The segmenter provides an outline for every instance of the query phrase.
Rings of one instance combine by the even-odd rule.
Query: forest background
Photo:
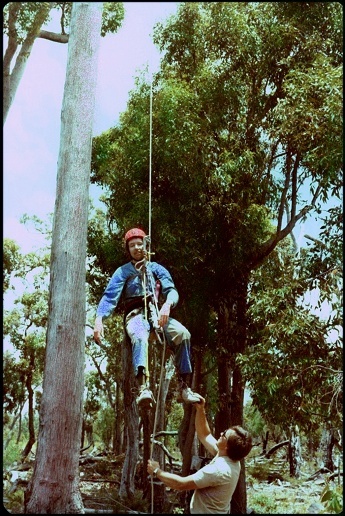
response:
[[[340,169],[340,151],[339,88],[339,57],[338,38],[337,14],[334,15],[332,29],[337,37],[333,38],[333,34],[328,34],[326,49],[317,47],[320,43],[316,35],[319,29],[321,34],[328,29],[324,26],[320,27],[318,22],[326,16],[332,16],[323,5],[318,12],[316,6],[305,22],[306,27],[315,38],[311,38],[310,49],[304,40],[301,64],[311,63],[316,72],[311,81],[305,83],[306,77],[298,66],[291,72],[284,93],[279,82],[291,63],[283,63],[282,69],[277,68],[273,82],[277,88],[276,92],[262,91],[253,78],[251,93],[241,90],[247,103],[243,113],[251,106],[253,121],[262,107],[261,102],[266,100],[267,114],[276,107],[278,98],[283,99],[281,110],[277,109],[271,123],[276,123],[281,135],[282,155],[286,157],[280,162],[280,171],[286,174],[287,181],[285,198],[279,197],[279,171],[273,181],[269,190],[265,194],[270,201],[266,206],[258,201],[255,191],[251,191],[252,181],[257,180],[258,169],[254,157],[262,156],[265,145],[259,151],[255,132],[263,123],[262,127],[272,139],[265,117],[260,120],[257,128],[247,127],[246,134],[238,132],[238,138],[245,138],[245,152],[228,148],[229,142],[225,143],[231,134],[228,129],[231,117],[225,122],[221,113],[217,113],[215,107],[221,104],[223,111],[226,106],[225,93],[212,86],[212,70],[197,68],[202,62],[203,51],[195,36],[199,32],[198,23],[202,24],[202,17],[199,18],[197,9],[187,5],[181,13],[181,26],[177,21],[173,27],[177,31],[183,32],[191,21],[196,33],[189,38],[188,43],[194,51],[194,55],[201,59],[200,63],[194,62],[186,53],[180,64],[182,69],[173,71],[173,61],[168,62],[174,51],[174,37],[166,47],[170,50],[161,75],[157,80],[156,86],[160,85],[162,96],[158,98],[159,106],[156,121],[161,130],[157,131],[156,152],[157,158],[156,166],[160,171],[156,186],[156,220],[163,224],[157,230],[157,251],[173,268],[184,295],[181,310],[182,317],[190,321],[195,334],[200,336],[199,349],[204,348],[208,362],[204,364],[199,364],[199,386],[205,389],[209,387],[205,367],[211,366],[218,367],[218,389],[221,389],[221,381],[233,379],[234,370],[238,373],[238,365],[242,362],[242,369],[253,389],[254,400],[267,419],[283,425],[287,432],[292,423],[307,424],[306,418],[315,402],[316,389],[319,397],[321,386],[326,387],[321,397],[325,396],[324,410],[307,423],[315,430],[323,422],[329,426],[330,410],[336,409],[331,418],[332,428],[338,413],[334,398],[338,384],[340,349],[340,301],[339,292],[341,268],[339,243],[341,223],[339,205],[335,201],[340,198],[341,181],[338,173]],[[137,223],[144,225],[146,221],[147,196],[143,195],[132,204],[123,185],[109,170],[124,167],[126,171],[132,169],[133,175],[130,182],[139,185],[139,192],[144,192],[147,187],[147,148],[143,150],[147,141],[148,101],[147,74],[144,73],[138,80],[127,110],[119,125],[95,140],[93,163],[93,182],[105,187],[105,204],[108,208],[105,216],[97,212],[90,225],[90,294],[96,302],[105,284],[106,278],[113,268],[114,256],[120,257],[116,248],[121,240],[116,227],[124,229],[135,217]],[[192,208],[190,213],[194,213],[199,221],[196,227],[201,227],[206,212],[200,211],[198,198],[206,192],[203,185],[199,182],[201,178],[209,182],[208,198],[202,208],[208,207],[208,218],[213,211],[225,216],[225,228],[231,228],[238,223],[247,236],[246,249],[240,244],[235,231],[223,249],[222,233],[213,240],[192,230],[196,222],[191,222],[187,240],[185,233],[178,230],[179,220],[174,207],[173,213],[175,220],[171,218],[172,214],[162,206],[162,202],[168,198],[168,191],[172,190],[182,209],[179,215],[185,220],[183,212]],[[251,265],[250,270],[259,270],[260,274],[252,276],[246,286],[250,286],[248,301],[249,317],[245,324],[247,337],[246,347],[236,350],[236,339],[230,337],[230,344],[227,340],[233,329],[243,331],[243,321],[238,321],[239,301],[243,301],[243,291],[237,299],[231,293],[232,303],[227,302],[225,291],[232,286],[226,283],[223,290],[214,290],[212,285],[198,281],[196,270],[202,266],[207,277],[211,277],[217,285],[222,277],[216,266],[228,272],[237,267],[243,258]],[[24,318],[18,319],[18,312],[12,312],[6,326],[13,343],[17,342],[19,350],[24,351],[21,344],[24,330],[26,341],[40,348],[43,341],[44,332],[32,332],[32,326],[44,328],[44,298],[41,293],[44,282],[43,276],[36,276],[33,284],[40,292],[40,296],[24,296],[20,301],[25,310]],[[269,252],[265,251],[260,259],[258,252],[271,232],[271,218],[275,208],[279,208],[279,199],[284,199],[280,204],[279,218],[281,231],[293,218],[295,223],[306,219],[309,211],[318,222],[319,232],[317,236],[318,241],[310,240],[316,244],[304,252],[293,238],[278,248],[279,238]],[[205,103],[201,118],[201,132],[196,132],[198,123],[193,116],[193,99],[178,81],[189,74],[195,77],[205,88],[199,100]],[[242,116],[240,107],[236,103],[236,87],[239,91],[244,85],[237,75],[238,82],[226,82],[228,70],[222,70],[222,63],[217,70],[215,58],[216,78],[220,75],[229,89],[227,93],[233,103],[231,107],[239,109],[237,116]],[[213,132],[214,140],[207,143],[209,155],[205,154],[199,162],[191,153],[191,142],[206,136],[205,129],[210,122],[208,139]],[[277,391],[283,394],[287,402],[293,401],[294,409],[288,418],[278,408],[273,397]],[[275,15],[285,17],[285,21],[292,19],[296,24],[301,23],[300,14],[297,7],[295,12],[284,6]],[[193,167],[201,169],[207,165],[212,170],[213,176],[196,176],[189,184],[186,176]],[[32,254],[18,275],[27,278],[28,267],[34,269],[33,265],[36,258]],[[205,292],[205,284],[212,297],[211,302],[201,306],[200,289]],[[321,307],[323,301],[327,305],[327,317],[320,319],[315,316],[315,308]],[[277,376],[277,369],[283,365],[282,370],[296,375],[284,381]],[[305,302],[305,294],[313,292],[316,286],[318,295],[309,307]],[[227,370],[222,369],[224,354],[231,352],[231,358]],[[215,363],[206,353],[216,345],[218,351]],[[241,219],[239,208],[246,210],[250,207],[255,212],[253,217],[249,210],[245,218]],[[299,42],[299,36],[297,28],[295,34],[286,36],[293,47],[295,38]],[[300,188],[301,198],[296,197],[297,174],[298,167],[301,167],[298,183]],[[160,38],[162,47],[170,40],[163,29]],[[240,190],[232,199],[233,189],[228,190],[232,180]],[[240,59],[233,72],[246,65],[234,52],[233,59]],[[185,287],[190,279],[195,288],[194,295]],[[310,207],[298,218],[299,209],[303,210],[303,199]],[[204,334],[200,331],[198,318],[202,312]],[[162,174],[163,164],[171,171],[172,176]],[[271,260],[268,267],[259,267],[265,260],[269,255]],[[183,182],[176,181],[173,170],[178,170]],[[315,62],[311,56],[316,47],[320,51]],[[329,375],[320,377],[320,368],[328,369]],[[137,152],[137,161],[132,166],[131,159],[133,152]],[[214,230],[222,219],[216,217],[212,223]],[[241,13],[234,11],[232,15],[238,16],[237,22],[241,23]],[[237,343],[243,343],[243,334],[237,334]],[[215,112],[205,112],[206,105],[211,105]],[[225,317],[225,327],[218,324],[220,317]],[[309,369],[318,373],[309,376],[303,372]],[[168,143],[177,156],[169,156]],[[251,54],[249,45],[246,49],[250,58],[255,57],[255,51]],[[309,102],[303,95],[303,88],[306,88],[306,97],[316,100]],[[307,354],[302,351],[306,341],[309,345]],[[184,115],[183,129],[177,122],[182,120],[181,111]],[[308,191],[315,193],[314,200],[311,196],[305,199]],[[291,360],[295,364],[300,360],[299,366],[291,369]],[[238,350],[242,358],[237,364],[233,361],[239,355]],[[117,194],[115,203],[112,198],[114,187]],[[122,141],[121,151],[116,145],[116,141]],[[278,146],[273,154],[266,154],[274,160]],[[301,389],[296,389],[296,380],[300,381]],[[255,108],[255,91],[258,95],[258,103]],[[98,255],[93,251],[97,248],[103,248]],[[215,397],[214,413],[217,414],[217,402]],[[181,251],[183,241],[183,250],[182,257],[175,253]],[[218,413],[218,417],[227,408],[223,407]],[[247,199],[239,199],[244,191]],[[330,397],[329,389],[332,384],[334,388]],[[257,368],[253,368],[254,353]],[[183,276],[182,268],[186,268],[186,277]],[[288,110],[288,116],[284,117],[284,109]],[[232,264],[226,263],[231,255]],[[282,312],[286,320],[280,321]],[[205,249],[210,251],[210,255],[204,254]],[[271,333],[264,331],[269,326]],[[260,17],[254,23],[260,24]],[[317,141],[310,145],[310,139]],[[92,321],[92,307],[89,313]],[[115,338],[110,345],[116,345]],[[285,212],[286,204],[291,205]],[[229,277],[234,281],[233,272]],[[134,131],[134,141],[130,131]],[[303,151],[307,157],[301,158]],[[219,202],[220,192],[223,200]],[[171,226],[175,228],[175,232],[170,230]],[[329,361],[325,367],[325,358]],[[210,40],[204,43],[211,45]],[[246,45],[250,43],[250,35]],[[162,153],[162,149],[166,149],[166,153]],[[324,59],[325,54],[330,60]],[[308,179],[308,169],[311,173]],[[110,375],[115,373],[108,370]],[[232,418],[227,414],[226,419]],[[176,99],[170,103],[169,99]],[[237,290],[243,287],[238,285]],[[216,263],[218,257],[220,262]]]

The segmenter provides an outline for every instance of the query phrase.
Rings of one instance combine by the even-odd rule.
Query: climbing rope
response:
[[[152,461],[154,444],[154,438],[156,431],[158,416],[157,406],[159,407],[161,392],[161,388],[164,378],[164,369],[166,350],[166,337],[163,328],[159,327],[158,323],[159,317],[158,299],[156,297],[154,279],[151,271],[147,266],[147,261],[150,262],[152,253],[151,252],[151,226],[152,200],[152,106],[153,102],[152,87],[152,81],[151,79],[150,92],[150,98],[149,151],[149,225],[148,236],[144,237],[143,241],[144,251],[144,259],[139,262],[135,265],[136,269],[142,273],[142,283],[144,294],[144,311],[146,321],[149,321],[148,312],[147,299],[150,298],[149,306],[153,328],[157,339],[162,346],[162,353],[161,366],[154,420],[153,430],[151,438],[150,459]],[[151,514],[154,514],[154,488],[153,477],[151,474]]]
[[[142,278],[142,284],[144,292],[144,299],[145,319],[149,322],[147,303],[147,299],[150,299],[149,303],[150,317],[151,322],[157,339],[162,346],[162,352],[160,376],[158,387],[157,399],[156,404],[153,429],[151,439],[150,458],[151,461],[153,457],[154,437],[156,432],[158,417],[158,412],[157,407],[159,407],[161,392],[161,388],[164,378],[164,370],[166,350],[166,337],[163,328],[158,326],[159,314],[158,301],[155,294],[155,285],[152,273],[147,267],[146,258],[138,263],[134,266],[141,272]],[[154,487],[153,478],[151,475],[151,513],[154,514]],[[146,246],[145,240],[146,236],[144,239],[144,250]]]
[[[151,79],[150,92],[150,122],[149,145],[149,258],[150,260],[150,256],[151,232],[151,209],[152,187],[152,106],[153,102],[152,85],[152,81]]]

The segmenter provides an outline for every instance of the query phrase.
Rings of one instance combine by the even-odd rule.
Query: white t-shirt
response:
[[[194,492],[190,504],[190,514],[225,514],[229,513],[231,499],[237,484],[241,468],[240,461],[234,461],[226,456],[216,456],[213,460],[191,476],[198,488]]]

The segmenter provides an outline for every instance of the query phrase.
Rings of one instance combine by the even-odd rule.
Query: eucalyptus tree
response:
[[[210,2],[200,3],[185,2],[165,24],[157,24],[153,39],[163,54],[160,71],[153,80],[153,128],[152,239],[157,256],[172,270],[181,295],[180,309],[185,317],[190,317],[189,302],[194,309],[192,335],[198,320],[204,335],[212,328],[211,338],[202,344],[212,349],[218,365],[219,414],[216,420],[216,432],[231,424],[242,424],[244,381],[236,356],[245,352],[248,338],[248,296],[253,271],[261,267],[282,240],[290,236],[297,223],[311,214],[318,215],[321,203],[341,194],[342,140],[342,9],[339,3]],[[149,150],[149,103],[150,90],[147,77],[139,78],[118,126],[109,130],[94,141],[93,180],[106,186],[107,214],[114,242],[120,244],[120,234],[132,224],[147,226]],[[243,476],[234,497],[233,511],[246,512]]]
[[[338,244],[333,247],[333,258],[325,253],[326,243],[321,249],[303,250],[297,258],[293,251],[282,250],[280,245],[270,256],[267,263],[253,274],[248,304],[248,346],[246,352],[237,358],[249,385],[253,403],[260,411],[267,423],[279,425],[291,439],[289,446],[291,476],[299,476],[302,457],[298,457],[298,449],[293,450],[293,438],[296,426],[312,441],[317,442],[317,436],[323,427],[338,431],[342,425],[342,349],[341,322],[342,318],[340,261],[338,252],[341,240],[338,234]],[[319,314],[321,301],[326,315]],[[328,304],[324,305],[324,299],[329,299]]]
[[[47,319],[47,308],[48,290],[41,289],[30,293],[26,292],[15,301],[15,308],[4,313],[4,335],[8,337],[11,345],[18,356],[15,360],[16,367],[20,376],[16,375],[16,380],[10,378],[6,370],[6,376],[11,384],[4,383],[4,394],[15,390],[20,393],[15,403],[15,410],[18,414],[23,407],[23,400],[28,401],[28,424],[29,438],[25,447],[21,452],[21,461],[26,458],[36,441],[36,431],[34,425],[35,406],[34,402],[36,388],[41,386],[43,371],[45,344],[45,335]],[[11,355],[8,351],[8,358],[4,365],[5,368],[9,367]],[[11,386],[13,381],[19,382],[16,386]]]
[[[47,280],[50,255],[45,248],[36,253],[21,254],[19,246],[13,241],[5,238],[4,245],[5,307],[3,314],[3,334],[5,339],[4,374],[3,390],[4,400],[4,409],[6,413],[6,425],[9,424],[10,430],[6,440],[8,444],[15,423],[19,418],[19,426],[21,430],[22,411],[26,402],[28,402],[28,422],[29,438],[27,444],[20,454],[23,461],[30,451],[36,439],[34,424],[35,409],[34,402],[35,391],[41,385],[44,359],[44,346],[47,317],[48,284]],[[11,307],[7,309],[6,290],[11,290],[14,297]]]
[[[3,10],[3,32],[7,39],[7,44],[3,61],[3,125],[6,120],[18,87],[35,42],[38,37],[57,43],[68,44],[69,34],[65,31],[69,29],[72,2],[7,2]],[[100,35],[104,36],[108,33],[115,33],[121,25],[124,15],[123,2],[104,2],[103,18]],[[60,33],[41,29],[52,19],[53,11],[58,11],[60,16]]]
[[[29,514],[66,513],[80,513],[84,511],[79,486],[79,455],[82,426],[82,409],[84,382],[85,340],[85,304],[86,296],[85,281],[86,243],[92,130],[97,76],[97,63],[102,17],[102,3],[76,2],[72,8],[67,68],[62,110],[61,136],[57,178],[57,191],[54,215],[51,255],[48,321],[44,375],[37,449],[33,474],[25,495],[25,512]]]
[[[113,422],[112,435],[112,444],[113,452],[117,454],[122,452],[121,448],[123,440],[123,423],[124,411],[121,390],[123,377],[123,373],[121,359],[121,349],[123,338],[122,317],[110,321],[107,330],[106,341],[100,345],[96,345],[90,337],[87,346],[87,353],[97,373],[97,386],[102,396],[107,402],[108,408],[112,413]]]

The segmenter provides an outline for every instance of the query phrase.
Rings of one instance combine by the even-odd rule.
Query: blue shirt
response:
[[[100,302],[98,306],[96,316],[108,317],[115,309],[118,306],[121,296],[124,301],[130,298],[141,298],[145,295],[143,287],[141,272],[136,269],[132,262],[129,262],[124,265],[116,269],[108,284]],[[172,278],[168,270],[156,262],[147,262],[146,266],[149,279],[148,284],[153,278],[153,288],[155,283],[158,279],[161,286],[161,293],[164,299],[170,302],[173,308],[177,304],[179,297]],[[146,285],[148,290],[150,285]]]

